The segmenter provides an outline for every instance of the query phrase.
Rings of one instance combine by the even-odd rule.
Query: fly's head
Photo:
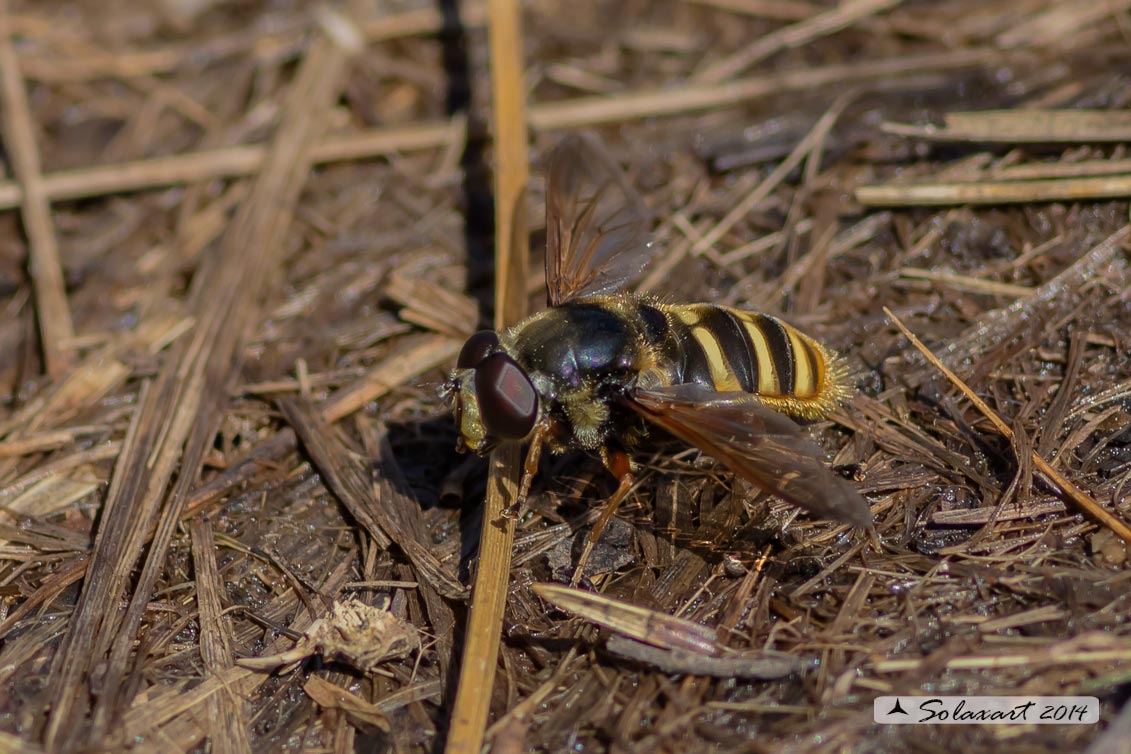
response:
[[[461,350],[456,367],[440,392],[452,405],[460,435],[456,449],[484,454],[502,442],[521,441],[530,436],[538,420],[540,412],[540,398],[529,376],[516,360],[501,347],[497,334],[491,331],[480,331],[470,337]]]

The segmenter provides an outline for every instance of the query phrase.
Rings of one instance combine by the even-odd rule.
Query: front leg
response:
[[[618,487],[595,523],[586,539],[570,582],[571,586],[577,586],[583,574],[584,567],[595,545],[635,482],[635,477],[629,455],[624,450],[606,445],[601,447],[600,454],[606,467],[618,480]]]
[[[535,428],[523,466],[523,471],[518,491],[514,501],[503,512],[504,518],[519,519],[525,510],[526,502],[533,479],[538,470],[542,446],[547,434],[547,427],[546,423],[541,423]]]

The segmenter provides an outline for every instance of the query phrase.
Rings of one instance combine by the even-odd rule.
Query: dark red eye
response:
[[[537,394],[530,380],[520,366],[505,353],[495,353],[483,359],[476,368],[475,381],[480,416],[488,435],[498,439],[517,440],[525,438],[534,427],[538,411]]]
[[[466,342],[461,350],[457,362],[457,368],[464,369],[476,367],[489,355],[490,351],[498,345],[498,337],[494,331],[484,330],[473,334]]]

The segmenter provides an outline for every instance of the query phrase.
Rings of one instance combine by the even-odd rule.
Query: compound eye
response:
[[[534,426],[538,412],[537,394],[530,380],[520,366],[505,353],[496,353],[484,358],[476,368],[475,377],[476,392],[481,418],[488,435],[499,439],[520,440],[528,436]]]
[[[457,361],[457,368],[464,369],[473,368],[479,365],[499,343],[496,333],[485,329],[474,334],[467,340],[462,348]]]

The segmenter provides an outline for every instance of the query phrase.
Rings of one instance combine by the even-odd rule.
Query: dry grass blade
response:
[[[1110,529],[1126,542],[1131,543],[1131,527],[1099,504],[1095,499],[1081,490],[1034,451],[1031,456],[1034,466],[1053,487],[1072,503]],[[1014,436],[1013,430],[975,393],[916,337],[890,309],[884,306],[884,311],[916,348],[959,389],[1005,438],[1012,440]]]
[[[444,598],[466,600],[468,592],[432,552],[433,540],[422,516],[420,503],[403,490],[411,489],[395,459],[386,427],[363,416],[356,419],[364,445],[366,458],[375,459],[374,479],[371,485],[377,508],[386,512],[389,518],[400,522],[397,536],[405,542],[406,553],[417,570],[417,583],[430,624],[442,680],[446,683],[455,639],[454,634],[455,618],[454,611]]]
[[[868,206],[940,206],[974,204],[1003,204],[1123,198],[1131,194],[1131,175],[1115,175],[1078,178],[1001,181],[953,182],[871,185],[857,187],[854,192],[856,200]]]
[[[1131,225],[1123,225],[1095,246],[1075,259],[1070,265],[1035,289],[1031,296],[1021,298],[1007,306],[987,311],[947,345],[942,354],[943,363],[953,369],[966,362],[972,362],[980,354],[1000,349],[1009,341],[1015,339],[1024,342],[1024,336],[1031,337],[1048,323],[1060,320],[1064,313],[1080,305],[1081,293],[1109,277],[1116,286],[1125,288],[1131,284],[1131,274],[1121,249],[1131,235]],[[924,367],[907,375],[908,384],[919,385],[928,378],[930,367]],[[976,373],[984,372],[984,367],[976,363],[972,365]]]
[[[283,245],[280,238],[309,170],[309,147],[322,129],[328,107],[340,91],[351,55],[357,50],[356,40],[326,35],[315,39],[300,69],[267,161],[252,191],[215,251],[226,264],[212,264],[194,280],[192,298],[198,323],[190,338],[175,345],[150,388],[144,392],[125,448],[117,464],[87,579],[52,678],[54,699],[45,737],[50,749],[72,749],[81,741],[101,740],[110,734],[111,710],[119,707],[136,634],[184,503],[193,487],[207,449],[212,445],[226,395],[241,364],[238,347],[258,320],[258,299]],[[126,613],[108,613],[105,605],[117,603],[153,526],[158,527]],[[87,691],[95,667],[104,664],[109,682],[102,686],[92,720],[86,720]],[[178,464],[181,470],[174,488],[166,498],[168,484]]]
[[[116,750],[125,750],[125,743],[155,737],[166,747],[179,747],[182,751],[191,749],[212,731],[206,721],[198,724],[188,712],[199,710],[215,695],[227,694],[246,699],[252,698],[256,690],[271,680],[271,676],[233,665],[189,688],[179,685],[169,686],[149,695],[145,704],[132,705],[122,716],[117,730],[119,745]],[[280,616],[292,634],[303,634],[317,619],[291,589],[263,608],[267,614]],[[315,586],[319,594],[336,595],[348,579],[354,560],[346,554],[324,565],[329,570],[325,578]],[[267,652],[282,652],[294,646],[293,638],[279,637],[267,648]]]
[[[209,672],[214,675],[233,666],[232,642],[230,617],[223,615],[222,598],[224,588],[215,556],[215,545],[211,524],[203,519],[196,519],[191,527],[194,570],[196,574],[197,601],[200,619],[201,658]],[[208,714],[217,722],[210,744],[213,750],[221,754],[238,754],[251,751],[243,700],[229,695],[216,695],[207,701]]]
[[[14,522],[16,516],[50,517],[64,511],[98,489],[102,480],[90,473],[91,469],[87,467],[71,475],[56,474],[45,478],[14,496],[4,495],[3,508],[0,514],[0,523]],[[0,538],[0,546],[5,542]]]
[[[951,112],[946,115],[943,126],[885,123],[880,128],[888,133],[916,138],[946,141],[967,141],[1012,144],[1023,143],[1082,143],[1131,141],[1131,114],[1124,111],[1051,110],[1021,109],[1004,111]]]
[[[539,583],[532,586],[533,593],[554,605],[587,620],[620,633],[632,639],[663,649],[677,649],[712,656],[719,656],[725,650],[717,641],[715,629],[687,620],[579,589],[551,583]]]
[[[474,332],[478,321],[476,301],[469,296],[455,292],[425,280],[415,279],[395,272],[391,275],[387,288],[387,295],[403,307],[399,316],[406,321],[434,331],[449,335],[458,340],[464,340]]]
[[[311,676],[303,686],[303,691],[322,708],[339,710],[347,716],[352,725],[365,732],[379,731],[388,733],[392,730],[387,715],[377,706],[341,687],[317,676]]]
[[[328,399],[321,409],[321,418],[326,422],[333,423],[351,414],[400,385],[428,370],[449,363],[456,355],[461,344],[446,337],[432,336],[413,343],[396,351],[356,382],[341,389]],[[296,448],[297,437],[293,431],[285,429],[255,446],[235,460],[221,473],[193,491],[187,501],[186,514],[193,515],[233,488],[253,478],[263,467],[279,462]]]
[[[252,175],[261,169],[269,151],[262,145],[242,145],[232,147],[195,151],[177,155],[83,168],[43,175],[43,191],[48,198],[55,201],[126,192],[217,178]],[[319,164],[362,159],[375,156],[432,148],[448,142],[454,132],[462,132],[465,124],[460,117],[450,121],[371,129],[356,134],[328,137],[312,149],[312,160]],[[23,190],[17,182],[0,181],[0,208],[18,206],[23,200]]]
[[[381,504],[376,497],[361,454],[349,449],[340,433],[321,420],[315,412],[292,400],[280,400],[279,405],[318,469],[324,476],[330,488],[383,550],[395,543],[419,570],[421,577],[427,577],[427,588],[435,588],[444,596],[457,599],[463,597],[465,591],[456,578],[447,573],[428,548],[421,531],[402,518],[420,508],[406,505]]]
[[[17,736],[6,733],[0,733],[0,754],[45,754],[43,749]]]
[[[403,383],[439,365],[449,363],[459,350],[459,344],[447,338],[429,337],[401,349],[358,381],[339,391],[322,406],[321,417],[325,422],[336,422]],[[184,505],[184,518],[196,514],[233,488],[248,481],[265,467],[281,461],[295,450],[297,440],[293,430],[285,428],[238,458],[220,474],[192,491]],[[120,443],[113,442],[36,469],[34,473],[0,489],[0,499],[10,510],[24,493],[63,471],[88,462],[118,457],[122,449]],[[85,576],[89,562],[83,559],[60,578],[52,580],[26,600],[0,624],[0,637],[28,615],[59,596],[59,591]],[[56,488],[51,497],[52,504],[58,504],[61,499]],[[441,618],[437,625],[439,634],[444,622]],[[442,634],[440,641],[448,640],[447,634]],[[435,607],[432,614],[438,613],[441,608]]]
[[[447,337],[430,337],[411,344],[374,368],[358,381],[340,390],[328,399],[322,410],[323,418],[328,422],[335,422],[353,413],[390,390],[431,369],[449,363],[457,354],[462,344]]]
[[[879,673],[890,673],[915,671],[928,664],[940,664],[947,670],[986,670],[998,668],[1029,668],[1047,665],[1077,665],[1110,663],[1131,660],[1131,647],[1125,637],[1115,636],[1101,632],[1092,632],[1061,641],[1044,644],[1024,652],[1006,652],[990,655],[969,655],[946,658],[940,662],[938,658],[889,660],[876,662],[873,667]]]
[[[520,320],[526,314],[526,285],[529,262],[529,245],[525,201],[529,170],[527,154],[528,137],[525,101],[523,38],[520,7],[516,0],[491,0],[488,5],[489,38],[495,144],[495,226],[496,326],[501,329]],[[477,754],[482,750],[491,701],[507,594],[514,537],[514,521],[503,514],[516,498],[521,449],[510,444],[492,453],[480,540],[478,568],[473,586],[471,610],[446,752],[450,754]]]
[[[125,333],[104,347],[93,351],[75,365],[68,374],[12,415],[9,420],[0,424],[0,436],[8,436],[0,445],[0,482],[6,479],[12,466],[3,460],[12,451],[35,445],[32,435],[64,424],[88,406],[110,394],[124,383],[130,374],[130,363],[157,353],[192,325],[189,319],[155,316],[140,324],[136,330]],[[38,442],[46,442],[59,433],[47,433],[39,435]],[[77,428],[58,430],[64,434],[75,433]]]
[[[904,0],[847,0],[837,7],[761,37],[749,46],[713,64],[694,78],[705,83],[717,83],[733,76],[781,50],[801,46],[819,37],[837,32],[863,19],[899,5]]]
[[[75,443],[77,439],[87,435],[92,435],[105,431],[104,427],[92,426],[88,427],[73,427],[66,429],[41,432],[22,438],[0,441],[0,460],[54,449]]]
[[[693,255],[705,254],[711,257],[715,245],[758,205],[765,201],[782,182],[805,161],[826,138],[845,108],[856,94],[850,92],[837,99],[773,171],[732,207],[722,219],[700,236],[687,248],[687,252]],[[678,263],[680,255],[668,258],[655,266],[638,285],[638,290],[645,292],[653,290],[667,279],[671,272],[670,265]]]
[[[1050,514],[1059,514],[1067,510],[1063,502],[1055,501],[1025,504],[1023,507],[1000,510],[993,508],[981,508],[966,510],[940,511],[931,516],[932,523],[944,526],[976,526],[994,522],[1001,522],[1022,519],[1030,519]]]
[[[916,280],[924,280],[954,287],[961,290],[992,295],[1020,298],[1026,298],[1034,295],[1034,289],[1028,287],[988,280],[965,275],[960,275],[913,267],[905,267],[900,270],[900,276],[907,279]]]
[[[561,609],[617,633],[606,642],[608,650],[616,655],[651,666],[665,673],[726,678],[756,678],[766,680],[781,678],[803,669],[806,663],[795,657],[730,652],[716,640],[716,629],[688,620],[597,594],[552,583],[532,584],[532,591],[541,598]]]
[[[822,6],[812,3],[798,1],[783,3],[778,0],[688,0],[692,3],[748,16],[785,21],[801,21],[819,12]]]
[[[1131,0],[1100,0],[1087,3],[1049,3],[1047,9],[1035,14],[997,37],[997,42],[1004,47],[1027,45],[1041,47],[1046,45],[1071,47],[1078,31],[1103,21],[1113,22],[1131,7]]]
[[[611,636],[605,645],[609,652],[627,659],[650,666],[663,673],[678,675],[705,676],[726,679],[743,679],[776,680],[804,670],[808,664],[792,656],[769,656],[758,654],[751,656],[712,657],[681,649],[663,649],[638,641],[621,636]]]
[[[1103,159],[1099,160],[1085,160],[1073,162],[1039,163],[1029,163],[991,168],[988,174],[990,178],[998,180],[1021,180],[1066,178],[1103,175],[1131,174],[1131,159]]]
[[[921,178],[911,182],[859,186],[854,190],[857,200],[869,206],[903,206],[969,204],[1000,204],[1121,198],[1131,194],[1131,178],[1119,160],[1096,164],[1076,165],[1068,162],[1014,166],[988,171],[985,178],[959,182],[948,180],[933,182]],[[944,127],[886,123],[881,127],[885,132],[908,137],[941,141],[991,142],[1009,144],[1070,142],[1080,143],[1126,142],[1131,138],[1131,115],[1120,111],[1040,110],[958,112],[946,114]]]
[[[7,615],[4,621],[0,622],[0,639],[4,638],[13,627],[33,613],[54,600],[64,591],[83,578],[86,572],[86,559],[72,564],[68,567],[57,572],[46,582],[28,599]]]
[[[537,131],[549,131],[636,119],[665,116],[736,105],[793,91],[805,91],[813,88],[931,72],[970,68],[994,62],[1001,54],[988,50],[960,50],[948,53],[807,68],[747,78],[710,86],[695,84],[615,96],[585,97],[530,106],[529,127]],[[267,151],[259,145],[244,145],[43,175],[43,195],[54,201],[104,195],[224,177],[251,175],[261,168]],[[319,163],[353,160],[443,146],[465,131],[464,118],[448,121],[415,123],[411,125],[369,129],[356,134],[329,137],[312,149],[312,159]],[[24,197],[20,183],[0,180],[0,208],[19,206]]]
[[[186,58],[215,62],[244,52],[249,43],[276,49],[301,49],[304,26],[283,31],[264,33],[251,37],[239,29],[209,38],[207,45],[159,44],[144,50],[120,50],[84,49],[81,54],[72,54],[64,61],[55,55],[28,54],[27,61],[28,75],[45,82],[76,82],[102,78],[127,79],[172,73],[185,64]],[[377,16],[360,24],[359,29],[365,42],[378,42],[441,33],[449,22],[439,7],[426,7]],[[469,28],[483,27],[486,7],[480,2],[468,2],[461,10],[461,21]]]
[[[30,269],[36,297],[38,320],[47,372],[56,378],[68,369],[74,361],[73,345],[74,327],[66,293],[56,234],[51,218],[49,200],[40,166],[39,149],[36,142],[34,125],[16,54],[12,45],[8,0],[0,0],[0,124],[3,128],[6,155],[11,161],[17,179],[22,187],[21,211],[29,244]]]
[[[613,97],[605,96],[543,104],[530,109],[530,127],[538,131],[578,127],[719,108],[792,92],[802,92],[825,86],[856,84],[863,85],[870,81],[913,75],[917,73],[937,72],[1007,62],[1000,52],[986,49],[969,48],[945,53],[787,70],[780,73],[745,78],[712,85],[696,84],[632,92]]]
[[[288,423],[294,430],[314,465],[325,478],[328,486],[352,515],[366,530],[380,549],[388,549],[395,539],[393,532],[400,532],[400,522],[387,516],[381,517],[382,511],[373,499],[370,480],[358,462],[360,454],[350,452],[340,434],[318,419],[314,412],[291,399],[280,399],[278,404]]]

